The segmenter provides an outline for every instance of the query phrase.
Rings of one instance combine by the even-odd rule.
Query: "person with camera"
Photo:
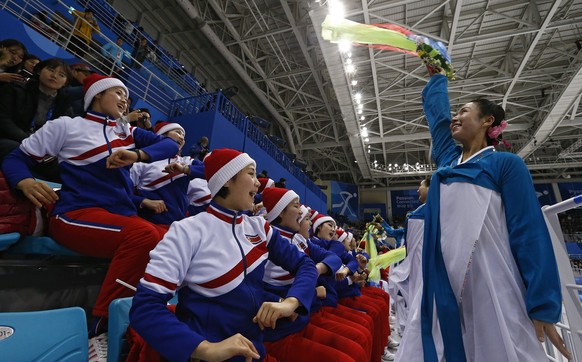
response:
[[[148,108],[140,108],[132,112],[138,112],[139,116],[134,121],[133,118],[130,122],[130,125],[146,130],[153,132],[155,130],[152,126],[151,119],[151,115]]]

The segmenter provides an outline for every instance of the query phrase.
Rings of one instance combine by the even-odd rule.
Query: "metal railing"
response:
[[[217,92],[193,97],[175,100],[172,105],[170,112],[171,116],[184,115],[192,115],[205,112],[216,112],[220,114],[231,123],[245,135],[245,143],[248,139],[253,142],[316,195],[323,199],[324,195],[320,188],[291,161],[286,154],[282,151],[257,127],[250,121],[249,117],[239,110],[221,92]]]
[[[582,289],[582,286],[576,285],[574,274],[570,264],[569,257],[564,243],[564,239],[557,214],[582,206],[582,195],[564,201],[551,206],[546,206],[542,207],[543,214],[551,237],[554,251],[557,261],[560,277],[563,299],[563,307],[562,320],[556,325],[561,333],[567,347],[572,353],[573,357],[572,361],[582,362],[582,308],[579,297],[579,293]],[[566,360],[551,344],[546,338],[545,347],[546,351],[550,360],[562,362]]]
[[[176,85],[168,83],[169,79],[164,79],[148,69],[148,62],[144,61],[139,71],[129,69],[125,66],[120,69],[114,63],[106,61],[99,51],[100,45],[93,39],[90,44],[90,48],[83,59],[89,65],[107,75],[114,74],[123,80],[130,90],[130,95],[133,99],[140,98],[167,115],[174,100],[192,95],[205,94],[204,90],[200,87],[196,88],[192,87],[187,91]],[[67,15],[55,12],[42,1],[37,0],[15,1],[6,0],[0,2],[0,9],[13,15],[25,24],[39,32],[64,49],[69,47],[76,23],[72,16],[68,13],[69,9],[67,5],[60,1]],[[41,23],[38,14],[44,11],[52,21],[51,25]],[[112,42],[114,41],[101,34],[105,42]],[[134,58],[128,57],[133,62],[137,62]]]
[[[94,12],[95,18],[105,25],[117,36],[122,38],[124,42],[134,47],[137,41],[141,38],[147,39],[147,47],[152,50],[155,55],[150,57],[149,61],[166,76],[186,91],[193,96],[198,95],[204,92],[197,79],[191,74],[185,71],[185,67],[175,58],[163,48],[157,45],[153,38],[148,34],[137,24],[127,19],[122,15],[105,0],[75,0],[82,8],[91,8]],[[67,6],[63,1],[58,0],[62,5]]]

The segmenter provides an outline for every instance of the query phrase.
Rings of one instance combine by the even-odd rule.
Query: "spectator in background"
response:
[[[131,67],[137,70],[141,68],[142,64],[146,58],[147,55],[150,51],[148,44],[148,40],[143,37],[139,37],[136,41],[134,45],[134,49],[131,55],[133,58],[132,62]]]
[[[0,42],[0,83],[7,83],[24,81],[24,77],[18,74],[19,68],[20,65],[27,53],[27,50],[23,43],[14,39],[6,39],[1,41]]]
[[[149,51],[146,56],[149,61],[153,64],[156,64],[158,60],[160,54],[158,42],[157,40],[154,40],[152,45],[149,49]]]
[[[73,9],[72,14],[74,18],[74,32],[66,49],[81,58],[84,57],[89,48],[94,32],[100,33],[100,29],[97,21],[93,18],[94,14],[91,9],[87,8],[84,13]]]
[[[131,55],[127,51],[122,48],[123,43],[123,39],[120,37],[118,37],[115,43],[111,42],[108,43],[101,48],[101,53],[104,58],[102,72],[105,74],[111,74],[114,76],[119,73],[119,70],[123,69],[122,61],[124,57],[128,57]],[[115,77],[119,78],[118,76]]]
[[[201,137],[198,143],[194,145],[190,148],[190,156],[195,159],[197,159],[201,161],[203,161],[209,150],[208,146],[209,142],[208,137],[204,136],[202,137]]]
[[[27,81],[34,75],[33,71],[35,66],[41,61],[40,58],[35,55],[31,54],[27,54],[23,59],[23,63],[22,61],[21,66],[22,67],[18,74],[22,75],[25,79]]]
[[[71,77],[68,65],[62,59],[52,58],[40,62],[34,69],[35,76],[25,83],[4,84],[0,90],[1,94],[0,101],[0,161],[4,158],[7,154],[20,145],[22,141],[43,126],[48,121],[63,116],[72,116],[72,111],[69,97],[63,95],[61,91]],[[42,178],[52,181],[59,181],[56,161],[41,163],[36,170]]]
[[[82,116],[85,112],[83,102],[84,94],[83,87],[83,83],[85,79],[91,74],[95,73],[89,66],[83,63],[78,63],[70,66],[72,78],[71,78],[68,86],[63,89],[64,94],[70,97],[71,104],[73,113],[73,116]]]
[[[275,187],[282,188],[286,188],[286,179],[281,177],[279,181],[275,183]]]
[[[49,38],[53,39],[57,32],[53,28],[53,24],[49,16],[48,12],[43,10],[31,16],[31,21],[34,28],[42,34]]]
[[[153,131],[153,129],[151,121],[151,116],[150,112],[148,108],[138,108],[140,109],[136,109],[140,112],[140,116],[134,121],[130,121],[130,124],[135,127],[154,132]],[[163,122],[159,120],[156,124],[160,122]]]

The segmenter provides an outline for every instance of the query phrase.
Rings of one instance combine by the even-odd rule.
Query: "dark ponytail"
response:
[[[473,100],[470,102],[477,105],[479,109],[481,116],[493,116],[494,120],[491,127],[499,126],[504,119],[505,121],[505,111],[502,107],[498,105],[493,102],[486,99],[481,98],[479,99]],[[492,145],[495,140],[491,138],[487,134],[487,144]],[[499,139],[503,139],[503,135],[499,135]]]

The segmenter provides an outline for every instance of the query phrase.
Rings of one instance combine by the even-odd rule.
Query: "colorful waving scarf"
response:
[[[395,51],[418,56],[430,67],[443,69],[449,79],[454,79],[454,70],[451,63],[451,59],[444,44],[424,36],[417,35],[408,30],[396,25],[390,24],[362,24],[344,19],[331,18],[327,16],[322,25],[322,35],[323,39],[333,42],[348,41],[355,45],[367,46],[371,48],[391,51]]]
[[[373,239],[373,235],[377,230],[374,224],[370,223],[367,227],[364,235],[362,239],[366,241],[366,252],[370,257],[368,264],[368,268],[370,272],[367,280],[377,282],[380,280],[380,270],[386,268],[391,265],[402,261],[406,256],[406,250],[404,246],[390,251],[380,255],[377,254],[376,246]]]

